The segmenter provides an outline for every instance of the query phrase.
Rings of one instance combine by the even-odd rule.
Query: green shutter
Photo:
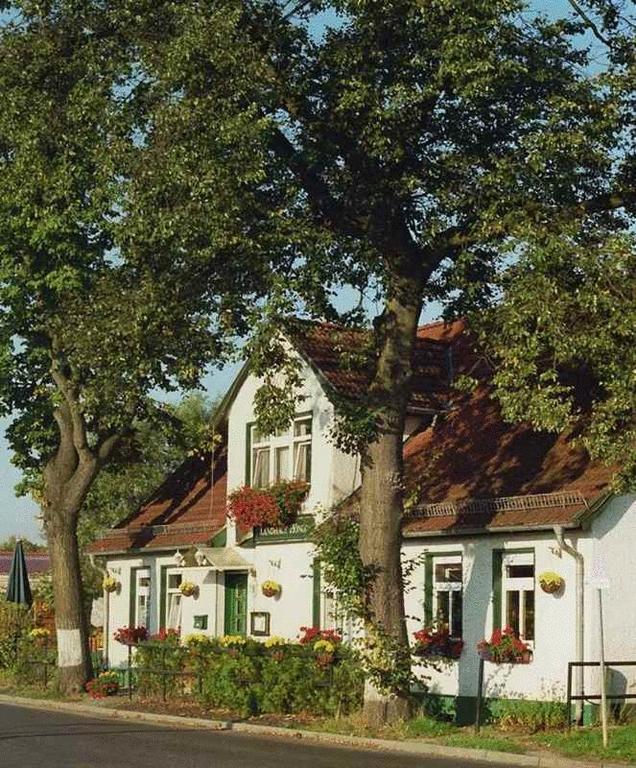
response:
[[[251,483],[251,443],[252,427],[254,422],[251,422],[246,425],[245,458],[245,484],[249,486]]]
[[[426,626],[431,626],[433,619],[433,558],[431,554],[427,553],[424,559],[424,622]]]
[[[493,606],[493,620],[492,625],[493,631],[501,628],[502,592],[502,572],[503,550],[492,550],[492,584]]]
[[[312,590],[312,624],[313,628],[320,628],[321,624],[321,563],[319,559],[315,558],[312,564],[313,585]]]
[[[159,629],[165,628],[166,618],[166,609],[167,587],[167,573],[169,566],[161,566],[160,573],[160,599],[159,622]]]
[[[130,591],[129,614],[129,627],[135,627],[135,606],[136,600],[137,578],[137,574],[140,568],[136,567],[130,568]]]

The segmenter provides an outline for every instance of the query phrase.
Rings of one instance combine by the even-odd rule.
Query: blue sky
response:
[[[41,540],[40,525],[37,519],[38,511],[37,505],[29,498],[15,496],[14,487],[20,478],[20,472],[10,464],[10,453],[4,435],[9,419],[0,419],[0,541],[12,534],[19,535],[34,540]],[[212,396],[225,392],[237,370],[238,365],[231,365],[220,371],[215,371],[204,378],[203,387]],[[563,15],[571,8],[566,0],[533,0],[529,5],[550,15]],[[427,314],[427,319],[436,319],[439,309],[433,307]]]

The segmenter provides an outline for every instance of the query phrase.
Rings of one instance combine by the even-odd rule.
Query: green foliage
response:
[[[365,597],[371,584],[373,574],[366,570],[359,555],[359,522],[352,517],[336,515],[326,520],[315,529],[312,539],[315,546],[316,556],[320,562],[326,584],[326,591],[332,595],[344,612],[362,620],[366,619],[366,602]]]
[[[627,235],[603,237],[598,233],[572,231],[568,233],[569,252],[564,253],[561,240],[549,238],[534,243],[502,276],[503,300],[486,315],[475,318],[476,327],[482,330],[484,342],[496,361],[495,383],[505,416],[513,421],[528,420],[538,429],[557,432],[569,429],[583,442],[593,456],[621,468],[617,486],[628,487],[636,478],[636,283],[636,254],[634,237]]]
[[[560,729],[564,727],[567,721],[567,705],[559,701],[553,701],[501,699],[495,699],[488,703],[489,718],[502,728],[520,729],[527,733],[534,733],[545,730]]]
[[[27,553],[32,552],[45,552],[46,548],[44,545],[35,543],[20,537],[24,551]],[[0,543],[0,551],[14,551],[17,541],[16,535],[12,535]]]
[[[208,707],[231,710],[246,715],[265,713],[311,713],[316,715],[344,713],[358,708],[362,700],[363,676],[356,653],[348,646],[339,646],[336,661],[326,667],[318,664],[313,647],[295,644],[267,645],[248,639],[237,645],[223,646],[222,640],[202,636],[186,640],[186,646],[179,646],[177,639],[142,643],[136,651],[135,665],[155,671],[138,671],[139,692],[145,695],[161,695],[163,684],[159,669],[187,671],[189,691]],[[167,695],[174,696],[183,689],[183,684],[170,674],[165,683]]]

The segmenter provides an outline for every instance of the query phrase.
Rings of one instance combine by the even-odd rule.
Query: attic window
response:
[[[291,428],[266,437],[259,433],[255,426],[251,426],[251,471],[250,484],[257,488],[263,488],[280,480],[296,479],[310,482],[311,474],[311,458],[312,420],[311,416],[296,417]]]

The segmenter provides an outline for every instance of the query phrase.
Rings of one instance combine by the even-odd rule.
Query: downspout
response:
[[[554,526],[554,533],[559,547],[575,560],[576,572],[576,608],[575,635],[576,661],[584,662],[584,558],[583,554],[565,542],[563,526]],[[580,697],[584,695],[584,672],[583,667],[575,667],[575,689]],[[583,721],[583,700],[579,699],[575,704],[576,722],[580,725]]]
[[[103,660],[108,666],[109,652],[109,615],[110,593],[105,589],[103,589],[104,618],[103,623]],[[108,571],[97,562],[94,555],[90,553],[89,558],[91,565],[102,573],[106,578],[108,575]]]

